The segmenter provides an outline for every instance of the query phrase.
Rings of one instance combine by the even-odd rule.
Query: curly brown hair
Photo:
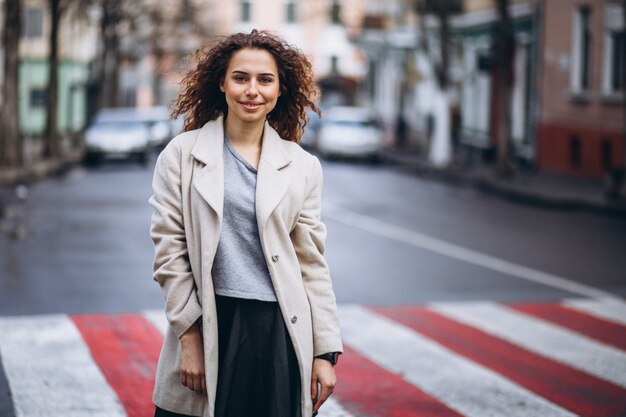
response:
[[[181,93],[174,102],[172,117],[185,115],[184,131],[200,128],[207,122],[215,119],[221,115],[227,115],[228,109],[224,93],[220,89],[228,64],[233,53],[244,48],[267,50],[274,57],[277,67],[281,94],[274,109],[267,115],[267,120],[283,139],[298,143],[308,119],[305,109],[309,108],[321,115],[320,110],[312,99],[320,93],[314,82],[311,63],[302,52],[271,32],[254,30],[249,33],[238,33],[220,38],[214,46],[198,50],[195,55],[197,66],[184,77],[181,83]]]

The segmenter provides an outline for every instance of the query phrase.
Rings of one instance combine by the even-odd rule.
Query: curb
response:
[[[599,214],[626,218],[626,202],[604,202],[564,196],[551,196],[539,191],[523,190],[513,185],[501,183],[500,181],[481,175],[472,174],[459,168],[452,168],[440,169],[434,168],[424,161],[413,158],[399,157],[387,152],[383,158],[391,164],[405,168],[423,178],[435,180],[451,185],[465,187],[471,187],[485,193],[516,203],[548,209],[566,211],[584,211]]]
[[[31,183],[48,177],[61,175],[79,163],[82,159],[82,153],[77,152],[60,159],[39,161],[28,167],[22,167],[14,169],[10,169],[0,168],[0,187],[8,187],[23,183]]]
[[[6,206],[12,203],[14,196],[12,188],[20,184],[30,184],[46,178],[60,176],[79,164],[82,159],[82,152],[75,152],[61,159],[55,160],[40,161],[35,163],[29,167],[24,167],[13,169],[0,168],[0,220],[4,217]]]

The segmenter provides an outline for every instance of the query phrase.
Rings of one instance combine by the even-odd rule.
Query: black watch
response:
[[[316,358],[326,360],[330,362],[334,366],[337,364],[340,353],[338,352],[329,352],[331,353],[327,353],[320,355],[316,356]]]

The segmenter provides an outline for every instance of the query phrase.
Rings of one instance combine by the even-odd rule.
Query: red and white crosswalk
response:
[[[416,307],[371,308],[359,305],[341,305],[340,313],[345,349],[337,369],[339,383],[332,398],[321,408],[321,417],[441,417],[445,416],[498,417],[559,417],[564,416],[607,417],[626,416],[626,303],[613,300],[586,299],[549,303],[504,304],[491,302],[437,303]],[[161,311],[150,311],[139,314],[110,315],[0,317],[0,356],[10,391],[15,417],[69,416],[146,417],[154,415],[151,394],[159,351],[167,324]]]

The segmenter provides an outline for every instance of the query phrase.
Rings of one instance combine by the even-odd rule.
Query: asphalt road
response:
[[[558,300],[583,296],[625,296],[626,246],[626,220],[587,213],[553,211],[518,205],[472,190],[426,181],[390,166],[342,162],[325,162],[324,217],[328,227],[327,254],[339,303],[374,305],[413,305],[439,301],[473,300],[516,301]],[[0,315],[59,313],[101,313],[132,312],[163,307],[159,287],[151,278],[152,244],[148,235],[151,210],[148,204],[152,167],[144,168],[129,163],[105,165],[94,169],[78,168],[62,178],[48,180],[29,187],[27,200],[11,204],[0,223]]]

